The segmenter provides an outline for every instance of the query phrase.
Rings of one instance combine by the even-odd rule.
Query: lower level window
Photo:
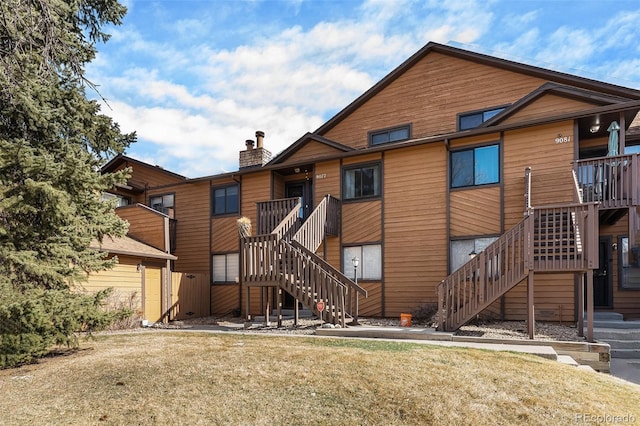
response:
[[[628,237],[620,237],[619,246],[620,247],[619,251],[620,259],[619,258],[620,270],[619,287],[623,289],[636,289],[640,290],[640,246],[630,247]]]
[[[212,269],[213,283],[237,283],[239,280],[239,253],[230,253],[228,254],[213,255]]]
[[[450,258],[451,272],[455,271],[470,260],[474,256],[482,251],[490,244],[495,241],[499,237],[485,237],[481,238],[452,240],[450,246]]]
[[[352,279],[355,278],[355,273],[353,259],[358,257],[358,262],[357,273],[358,279],[371,280],[379,280],[382,278],[381,257],[381,245],[377,244],[365,245],[348,247],[344,247],[343,252],[343,269],[345,276]]]

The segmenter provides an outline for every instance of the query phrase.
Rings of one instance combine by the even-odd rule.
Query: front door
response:
[[[594,288],[594,308],[612,308],[612,274],[613,260],[611,256],[611,236],[601,236],[599,239],[599,269],[595,270],[593,282]]]
[[[289,182],[285,184],[285,197],[287,198],[300,197],[302,200],[302,205],[301,218],[303,221],[311,214],[313,206],[312,203],[312,199],[311,180],[306,180],[300,181]]]

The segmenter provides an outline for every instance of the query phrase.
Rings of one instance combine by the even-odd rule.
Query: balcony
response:
[[[576,173],[578,187],[582,194],[583,202],[600,202],[599,210],[628,208],[638,205],[638,170],[639,154],[624,155],[592,158],[574,162],[574,169]]]

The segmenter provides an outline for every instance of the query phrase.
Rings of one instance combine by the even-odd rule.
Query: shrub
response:
[[[103,329],[115,320],[129,316],[132,312],[124,309],[108,311],[104,309],[103,302],[111,290],[106,290],[90,295],[70,292],[66,290],[48,290],[35,289],[24,292],[10,291],[13,297],[3,297],[0,303],[0,369],[32,362],[36,359],[47,354],[53,345],[65,345],[69,347],[77,347],[77,333],[81,331],[88,332]]]

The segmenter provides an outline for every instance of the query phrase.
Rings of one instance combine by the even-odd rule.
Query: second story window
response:
[[[343,198],[347,200],[362,199],[378,197],[381,195],[381,167],[379,162],[375,164],[363,165],[355,167],[344,169],[343,174]]]
[[[402,141],[410,139],[411,125],[405,125],[403,126],[370,132],[369,135],[369,144],[373,146],[373,145],[377,145]]]
[[[492,145],[451,152],[451,187],[456,188],[499,183],[499,164],[500,160],[499,149],[499,145]]]
[[[234,214],[239,212],[239,190],[238,185],[235,184],[230,186],[214,188],[213,191],[213,208],[212,210],[214,215]]]
[[[501,112],[506,108],[504,107],[500,107],[487,110],[479,111],[468,113],[459,114],[458,119],[458,130],[466,130],[478,127],[479,126]]]
[[[150,207],[165,214],[169,214],[169,210],[174,208],[174,194],[164,194],[166,195],[151,196],[149,199],[149,203]]]

